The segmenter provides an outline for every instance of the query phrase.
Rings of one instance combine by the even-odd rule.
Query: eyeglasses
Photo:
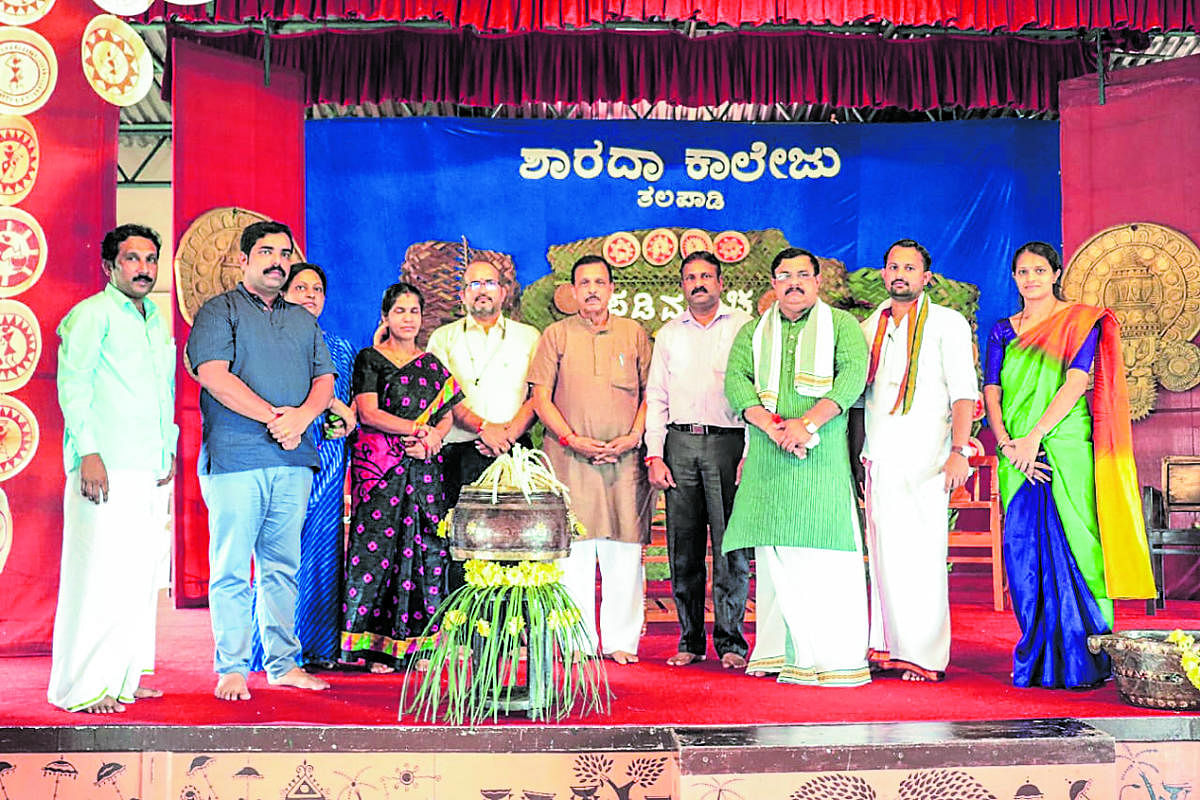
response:
[[[499,281],[492,279],[487,279],[489,280],[481,281],[477,280],[467,283],[467,288],[475,291],[485,288],[490,290],[499,288]]]
[[[794,273],[784,272],[779,272],[774,275],[774,280],[782,283],[786,283],[793,280],[807,280],[815,277],[812,273],[804,271]]]

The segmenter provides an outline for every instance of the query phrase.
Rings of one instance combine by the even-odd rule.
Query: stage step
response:
[[[620,800],[1036,800],[1185,800],[1200,781],[1200,743],[1193,717],[1084,721],[1072,719],[720,727],[508,725],[478,727],[160,726],[117,725],[70,728],[0,728],[0,788],[11,798],[140,798],[144,800],[387,800]],[[816,690],[796,688],[797,703]]]

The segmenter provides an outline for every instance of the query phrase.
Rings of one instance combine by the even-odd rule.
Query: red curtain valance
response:
[[[271,63],[305,72],[307,101],[352,104],[389,100],[447,102],[486,106],[535,102],[661,101],[686,106],[710,106],[729,101],[756,104],[792,103],[921,110],[949,107],[977,108],[1008,107],[1040,111],[1056,110],[1058,81],[1092,72],[1093,56],[1082,40],[1034,40],[1011,36],[938,35],[919,39],[886,39],[865,35],[736,32],[693,38],[670,32],[636,33],[593,31],[483,35],[468,31],[394,29],[342,32],[324,31],[271,36]],[[264,38],[260,31],[211,33],[170,26],[169,35],[261,60]],[[164,95],[170,97],[170,71],[164,77]]]
[[[695,19],[712,25],[803,24],[844,25],[887,21],[897,25],[914,26],[930,25],[977,31],[1016,30],[1029,26],[1045,29],[1070,29],[1197,30],[1199,11],[1197,0],[562,0],[511,0],[502,3],[491,0],[215,0],[207,5],[183,6],[156,0],[142,21],[177,19],[187,21],[239,22],[260,18],[317,20],[348,19],[396,21],[445,20],[455,27],[471,26],[483,30],[516,31],[579,27],[622,20],[642,21]]]

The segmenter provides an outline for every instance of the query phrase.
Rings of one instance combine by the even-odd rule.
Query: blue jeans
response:
[[[293,630],[298,592],[296,577],[300,559],[300,535],[314,475],[310,467],[288,466],[199,475],[201,490],[209,512],[210,614],[215,644],[214,670],[219,674],[248,674],[251,654],[252,627],[250,566],[252,557],[257,574],[259,625],[264,648],[264,666],[269,678],[278,678],[297,666],[302,648]]]

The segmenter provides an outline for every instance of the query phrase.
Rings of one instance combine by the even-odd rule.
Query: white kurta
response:
[[[951,405],[958,400],[979,398],[971,329],[965,318],[956,311],[930,302],[918,359],[915,394],[908,414],[891,413],[906,371],[909,318],[889,322],[873,384],[867,387],[865,398],[866,439],[862,456],[867,467],[866,491],[870,585],[870,644],[873,662],[904,662],[940,673],[949,662],[950,632],[947,573],[948,501],[942,470],[951,450]],[[870,347],[884,303],[861,325]]]
[[[94,504],[81,495],[78,469],[68,473],[64,494],[63,552],[48,698],[52,704],[68,710],[81,710],[108,695],[122,702],[132,702],[142,674],[154,671],[155,627],[158,593],[166,584],[169,565],[170,540],[167,526],[170,486],[155,486],[160,475],[150,471],[108,470],[109,494],[106,503]]]

